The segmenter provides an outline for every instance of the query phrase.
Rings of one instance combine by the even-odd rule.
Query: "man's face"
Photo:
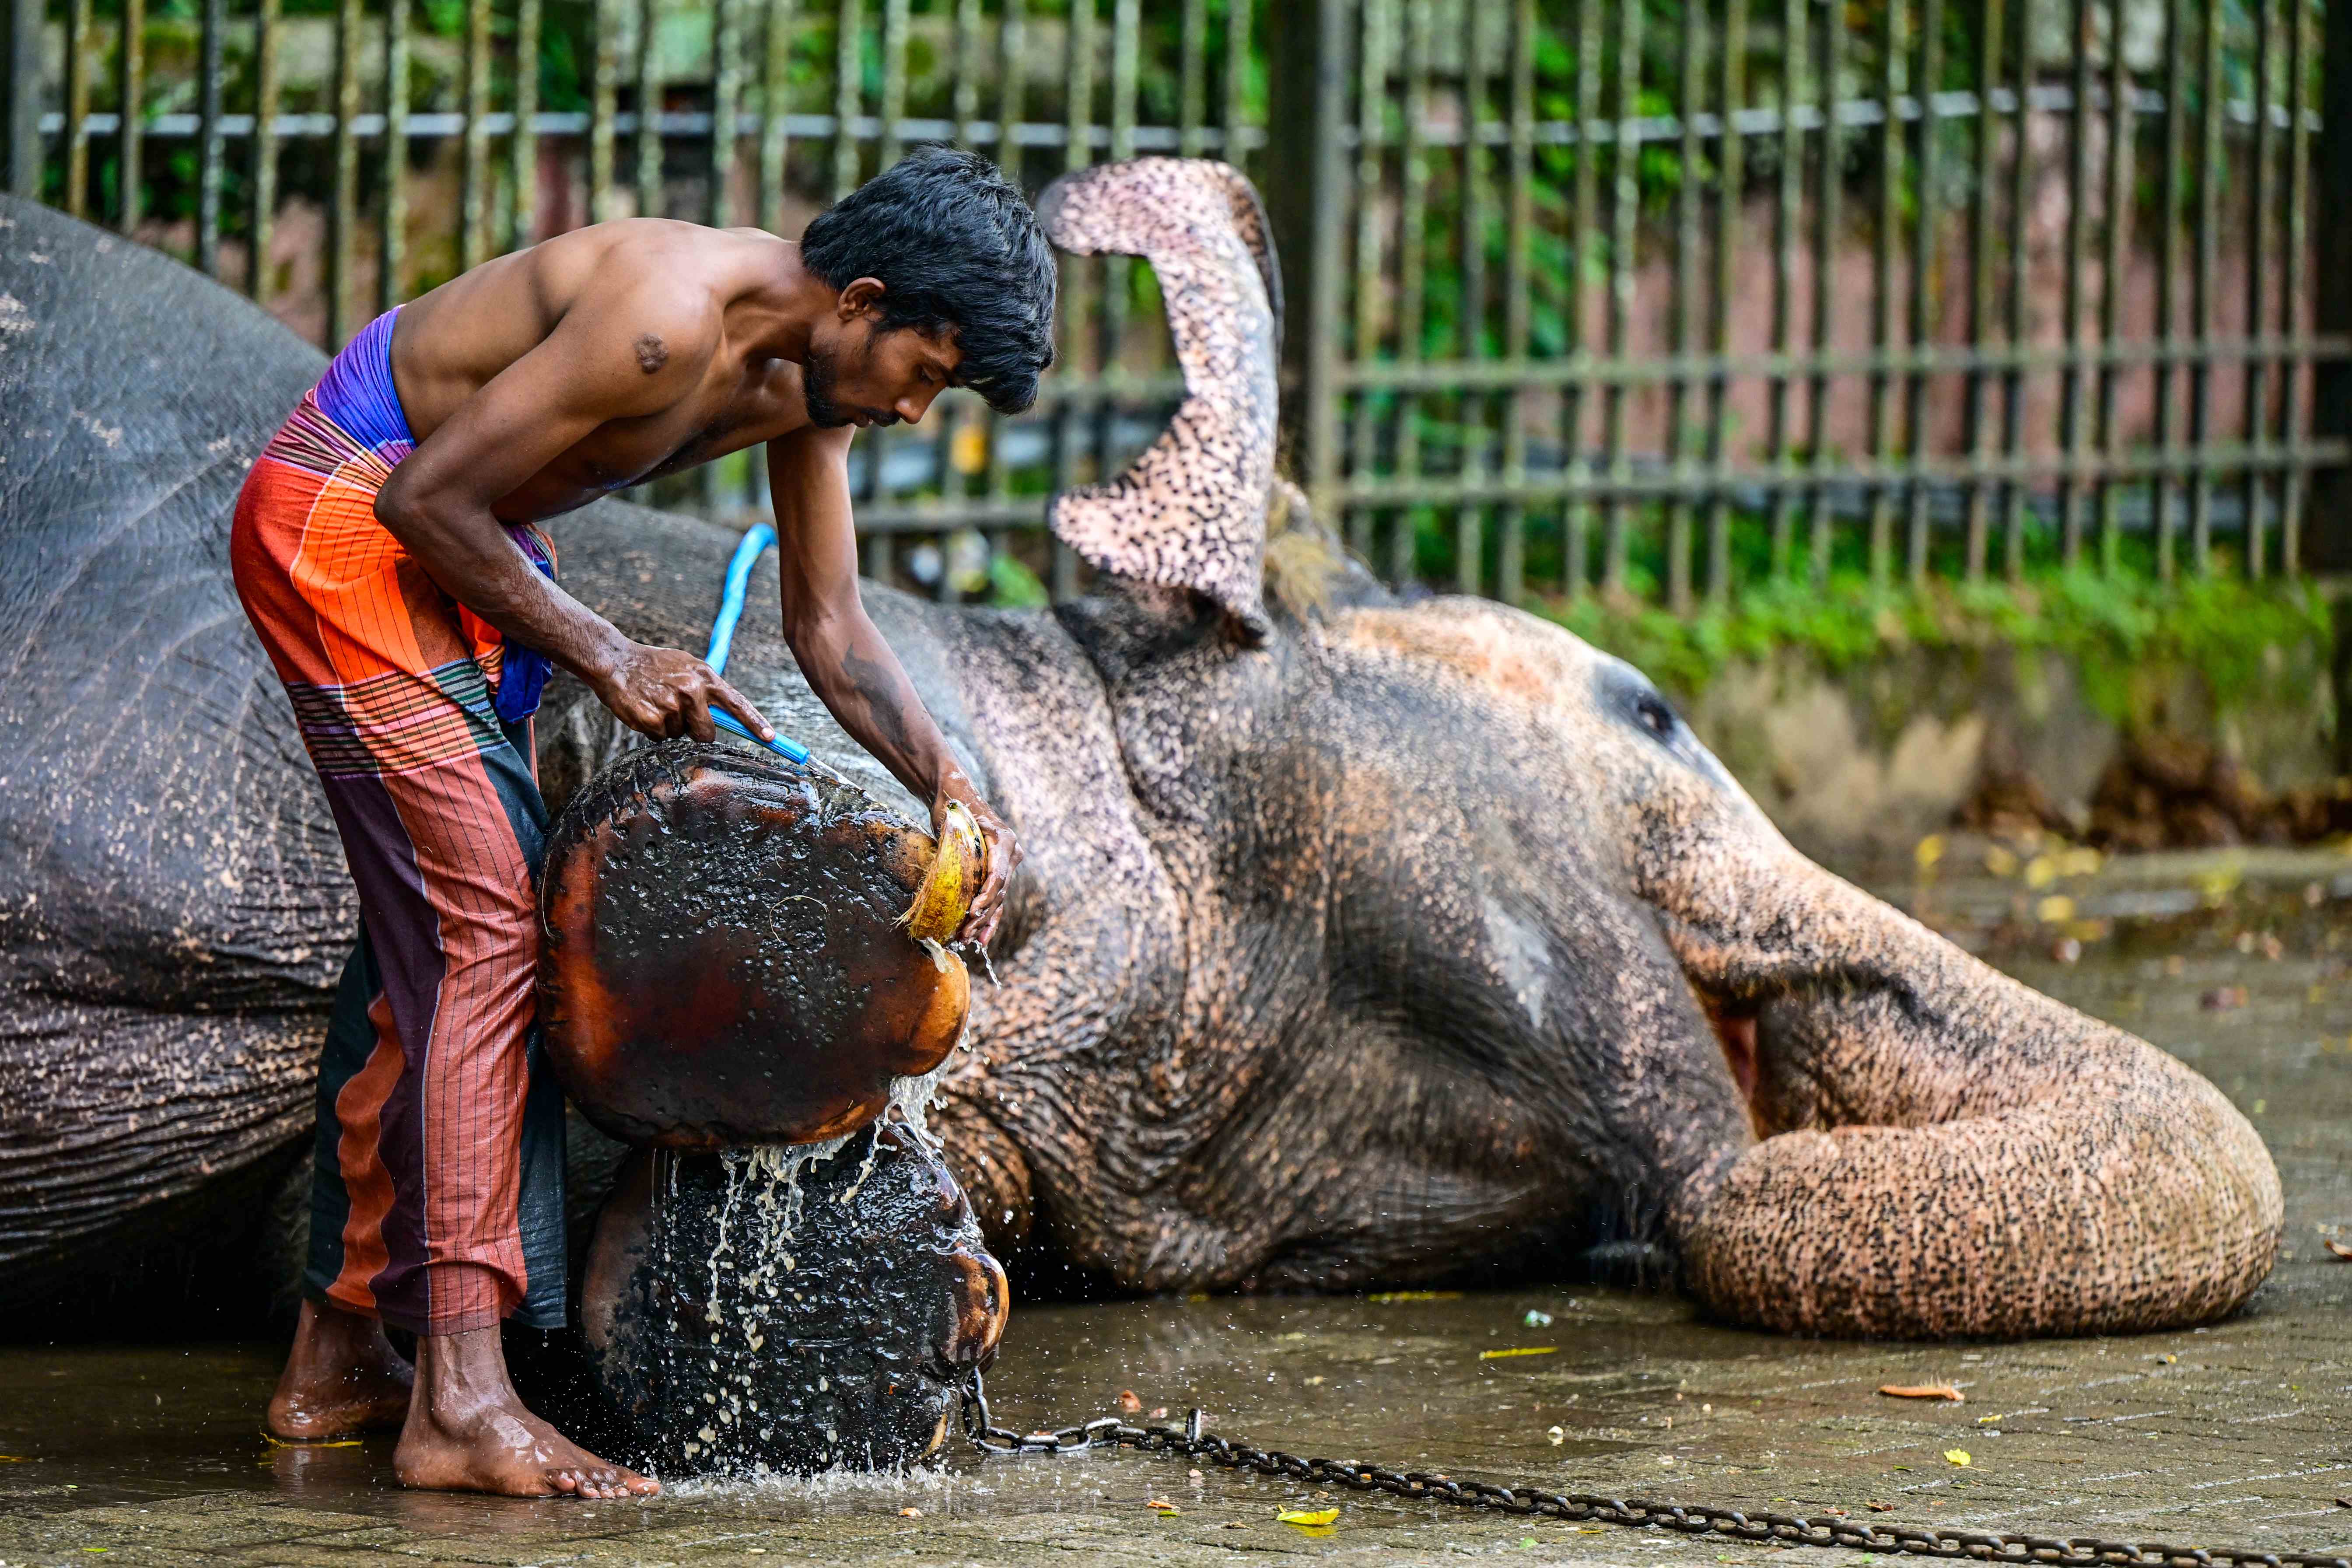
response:
[[[950,338],[933,338],[910,328],[885,330],[878,326],[879,312],[869,304],[846,313],[835,331],[813,336],[803,366],[803,396],[812,424],[831,429],[853,424],[864,427],[919,422],[940,391],[951,384],[962,353]],[[845,302],[855,290],[845,290]]]

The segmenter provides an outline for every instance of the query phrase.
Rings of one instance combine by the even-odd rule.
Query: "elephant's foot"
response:
[[[488,1329],[419,1339],[416,1391],[394,1457],[394,1473],[404,1485],[418,1489],[475,1491],[518,1497],[574,1496],[585,1499],[612,1499],[656,1493],[659,1484],[618,1466],[611,1465],[572,1442],[526,1407],[509,1380],[499,1329]]]
[[[656,1458],[664,1474],[809,1472],[831,1468],[890,1468],[919,1461],[945,1447],[958,1389],[971,1366],[988,1364],[1007,1320],[1008,1294],[1002,1268],[987,1253],[962,1193],[931,1151],[902,1127],[884,1126],[877,1135],[858,1134],[838,1154],[795,1171],[753,1153],[666,1156],[661,1175],[646,1156],[625,1170],[601,1217],[583,1289],[583,1331],[600,1386],[620,1423],[620,1440]]]
[[[285,1441],[316,1441],[400,1427],[409,1410],[413,1373],[409,1363],[394,1350],[377,1319],[306,1300],[301,1305],[294,1343],[268,1409],[267,1424],[269,1433]]]

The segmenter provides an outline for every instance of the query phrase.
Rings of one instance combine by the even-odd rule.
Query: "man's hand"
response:
[[[762,741],[773,739],[774,731],[754,706],[702,660],[682,651],[631,642],[605,672],[591,682],[597,697],[616,717],[635,730],[657,739],[688,736],[704,742],[714,741],[717,731],[708,711],[714,703],[730,712]]]
[[[942,790],[933,805],[934,836],[940,837],[946,832],[946,812],[950,804],[961,802],[970,811],[983,840],[983,880],[954,940],[984,947],[992,939],[1003,913],[1005,891],[1011,873],[1021,862],[1022,853],[1013,832],[986,803],[967,789],[961,791]]]

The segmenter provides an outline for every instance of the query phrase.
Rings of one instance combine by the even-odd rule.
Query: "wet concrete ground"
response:
[[[1265,1446],[1543,1486],[1873,1518],[2288,1550],[2352,1547],[2352,1265],[2329,1255],[2327,1237],[2352,1238],[2352,858],[2307,852],[2152,858],[2088,872],[2084,863],[1984,862],[1984,845],[1950,844],[1924,889],[1907,876],[1884,889],[2029,983],[2144,1035],[2201,1069],[2255,1120],[2287,1186],[2287,1247],[2278,1271],[2241,1315],[2207,1330],[2133,1338],[1984,1345],[1846,1344],[1778,1339],[1707,1325],[1673,1296],[1569,1286],[1433,1300],[1197,1300],[1017,1309],[991,1390],[1000,1420],[1020,1426],[1082,1419],[1132,1388],[1147,1407],[1204,1405],[1217,1429]],[[1351,1563],[1433,1562],[1495,1553],[1517,1561],[1754,1564],[1790,1552],[1648,1531],[1504,1519],[1258,1481],[1140,1455],[952,1463],[914,1477],[678,1488],[648,1503],[518,1503],[403,1493],[389,1484],[389,1439],[343,1448],[278,1448],[257,1434],[279,1347],[0,1347],[0,1563],[505,1564],[1004,1563],[1246,1562],[1270,1552]],[[1943,1382],[1965,1392],[1964,1404],[1895,1401],[1878,1387]],[[1340,1510],[1324,1532],[1278,1523],[1276,1511],[1301,1505]],[[1853,1552],[1797,1550],[1789,1568],[1866,1562]]]

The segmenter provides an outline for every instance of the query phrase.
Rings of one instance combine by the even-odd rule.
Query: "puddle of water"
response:
[[[2352,1221],[2352,927],[2332,898],[2308,903],[2296,886],[2272,899],[2242,894],[2221,913],[2118,923],[2065,963],[2049,931],[2027,921],[1968,931],[1969,944],[2033,985],[2144,1035],[2210,1076],[2263,1130],[2287,1184],[2288,1252],[2273,1279],[2232,1321],[2189,1333],[2011,1345],[1870,1345],[1777,1339],[1703,1323],[1678,1297],[1573,1285],[1429,1299],[1225,1298],[1017,1307],[990,1386],[1003,1425],[1072,1422],[1110,1409],[1123,1389],[1176,1419],[1198,1404],[1218,1430],[1272,1447],[1580,1490],[1658,1494],[1804,1511],[1891,1503],[1888,1521],[2112,1531],[2132,1536],[2304,1549],[2352,1540],[2352,1356],[2345,1334],[2352,1267],[2327,1255],[2322,1235]],[[291,1542],[276,1562],[440,1541],[503,1541],[522,1559],[560,1545],[575,1560],[641,1560],[655,1548],[847,1561],[904,1552],[993,1562],[1066,1562],[1074,1543],[1126,1561],[1227,1561],[1238,1547],[1330,1554],[1524,1550],[1576,1558],[1757,1561],[1759,1549],[1439,1512],[1138,1456],[951,1463],[915,1476],[682,1488],[651,1504],[517,1504],[404,1494],[389,1484],[390,1439],[340,1450],[269,1447],[257,1428],[279,1345],[0,1347],[0,1560],[147,1543],[200,1555],[228,1536]],[[1881,1384],[1955,1383],[1966,1404],[1902,1402],[1878,1395]],[[1275,1523],[1277,1508],[1340,1505],[1328,1538]]]

